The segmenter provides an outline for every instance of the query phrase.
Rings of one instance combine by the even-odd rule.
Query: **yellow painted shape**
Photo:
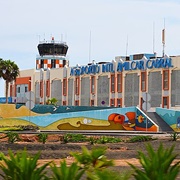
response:
[[[179,127],[178,129],[176,124],[174,124],[170,126],[175,132],[180,132],[180,128]]]
[[[24,116],[35,116],[40,114],[35,113],[31,111],[25,106],[21,106],[20,108],[16,109],[16,105],[14,104],[0,104],[0,117],[3,118],[19,117]]]
[[[0,125],[3,126],[11,126],[26,125],[36,125],[33,123],[29,122],[25,120],[16,119],[6,118],[5,119],[1,119],[0,121]]]
[[[80,117],[76,118],[68,118],[57,121],[45,127],[39,127],[41,131],[42,130],[60,130],[56,127],[61,124],[68,123],[73,126],[76,127],[78,127],[77,122],[80,121],[83,125],[83,120],[86,118],[82,117],[78,118]],[[95,125],[104,126],[108,126],[111,124],[108,121],[104,120],[100,120],[88,118],[88,120],[92,120],[90,121],[92,122],[87,125],[93,125],[91,126]]]

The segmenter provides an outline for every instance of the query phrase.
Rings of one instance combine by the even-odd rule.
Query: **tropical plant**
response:
[[[15,63],[15,62],[10,60],[6,60],[0,59],[0,78],[3,78],[5,81],[6,86],[5,91],[6,99],[6,103],[8,103],[8,97],[9,83],[15,80],[16,80],[16,78],[19,74],[19,68]]]
[[[152,180],[156,179],[171,180],[175,180],[179,172],[180,168],[180,161],[174,164],[172,164],[173,160],[179,155],[177,154],[173,154],[174,146],[172,146],[169,148],[165,149],[161,143],[157,151],[154,150],[152,146],[153,145],[148,144],[146,147],[147,151],[147,155],[140,151],[138,153],[138,157],[143,169],[141,167],[141,169],[129,163],[129,164],[134,170],[133,176],[138,180]]]
[[[6,133],[7,138],[8,136],[8,141],[9,143],[13,143],[19,140],[20,140],[19,135],[18,133],[9,131],[9,132]]]
[[[131,137],[129,141],[132,142],[141,142],[153,140],[154,139],[150,136],[139,135],[132,137]]]
[[[39,142],[42,142],[44,145],[46,143],[48,136],[48,134],[46,133],[39,133],[38,136]]]
[[[9,151],[8,156],[10,157],[8,157],[1,153],[1,159],[0,166],[1,172],[0,170],[0,175],[3,179],[14,180],[42,180],[49,179],[47,178],[45,169],[49,164],[50,162],[47,163],[39,167],[37,162],[40,156],[40,153],[38,153],[32,157],[27,154],[26,150],[25,150],[21,152],[17,152],[17,154],[16,155],[11,152],[13,151]]]
[[[96,172],[99,171],[103,171],[101,170],[105,169],[110,166],[114,165],[113,161],[111,160],[107,160],[107,159],[105,155],[106,149],[105,147],[93,148],[90,152],[86,147],[82,146],[82,153],[72,153],[72,154],[74,157],[79,166],[83,169],[85,169],[88,179],[96,179]]]
[[[177,141],[177,140],[179,137],[179,133],[178,132],[174,132],[170,135],[172,140],[173,141]]]
[[[50,98],[52,99],[48,99],[46,102],[47,105],[52,105],[56,106],[58,101],[56,98]]]
[[[65,134],[63,137],[63,141],[64,143],[73,142],[82,142],[87,141],[87,137],[81,134],[75,134],[67,133],[69,134]]]
[[[56,164],[52,163],[51,167],[52,173],[52,178],[50,179],[55,180],[80,180],[85,171],[85,170],[80,168],[77,164],[78,163],[73,162],[70,166],[67,166],[65,159],[64,161],[60,162],[60,166],[58,167],[57,168]]]

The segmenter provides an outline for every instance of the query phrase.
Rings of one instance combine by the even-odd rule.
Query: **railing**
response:
[[[140,108],[136,107],[147,119],[148,120],[152,122],[157,128],[158,133],[159,131],[159,126],[148,116],[146,116],[148,115],[144,113]]]

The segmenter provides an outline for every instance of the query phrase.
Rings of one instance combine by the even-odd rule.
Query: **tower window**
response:
[[[55,59],[51,59],[51,68],[56,68],[56,60]]]
[[[42,59],[41,61],[40,68],[44,68],[44,60]]]

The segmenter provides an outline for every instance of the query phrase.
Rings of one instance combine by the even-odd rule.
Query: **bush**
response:
[[[64,143],[73,142],[83,142],[87,141],[87,137],[81,134],[65,134],[63,137],[63,141]]]
[[[51,166],[52,174],[52,178],[50,179],[55,180],[80,180],[82,176],[83,175],[85,170],[81,169],[77,164],[78,163],[73,163],[69,166],[68,167],[65,160],[61,162],[60,161],[60,165],[58,168],[54,162]]]
[[[46,140],[47,142],[48,134],[46,133],[42,133],[38,134],[38,136],[39,142],[43,142],[41,143],[45,144]]]
[[[171,140],[173,141],[177,141],[177,140],[179,137],[179,133],[175,132],[174,131],[171,135]]]
[[[177,154],[173,154],[173,152],[174,146],[173,146],[169,148],[165,149],[162,144],[159,147],[157,151],[153,151],[155,150],[151,147],[153,146],[149,144],[146,146],[147,152],[149,154],[145,155],[143,152],[139,151],[138,153],[138,157],[143,169],[140,169],[132,164],[129,163],[129,164],[134,170],[133,176],[138,180],[145,180],[143,179],[152,180],[158,179],[167,180],[175,180],[179,172],[180,168],[180,161],[172,165],[173,159],[174,161],[177,156]]]
[[[154,139],[150,136],[138,135],[139,136],[135,136],[131,138],[130,138],[129,142],[137,142],[150,141]]]
[[[8,137],[8,141],[9,143],[13,143],[19,140],[20,140],[19,135],[18,133],[9,131],[9,132],[6,133],[7,137]]]
[[[0,168],[1,170],[0,175],[3,179],[22,180],[36,180],[47,179],[45,168],[47,167],[49,163],[46,163],[45,165],[38,167],[37,161],[38,161],[40,154],[40,153],[37,154],[32,157],[27,154],[26,150],[19,152],[15,155],[11,152],[13,151],[9,151],[8,156],[10,157],[7,157],[3,154],[1,154],[1,157],[2,161],[0,164]]]

